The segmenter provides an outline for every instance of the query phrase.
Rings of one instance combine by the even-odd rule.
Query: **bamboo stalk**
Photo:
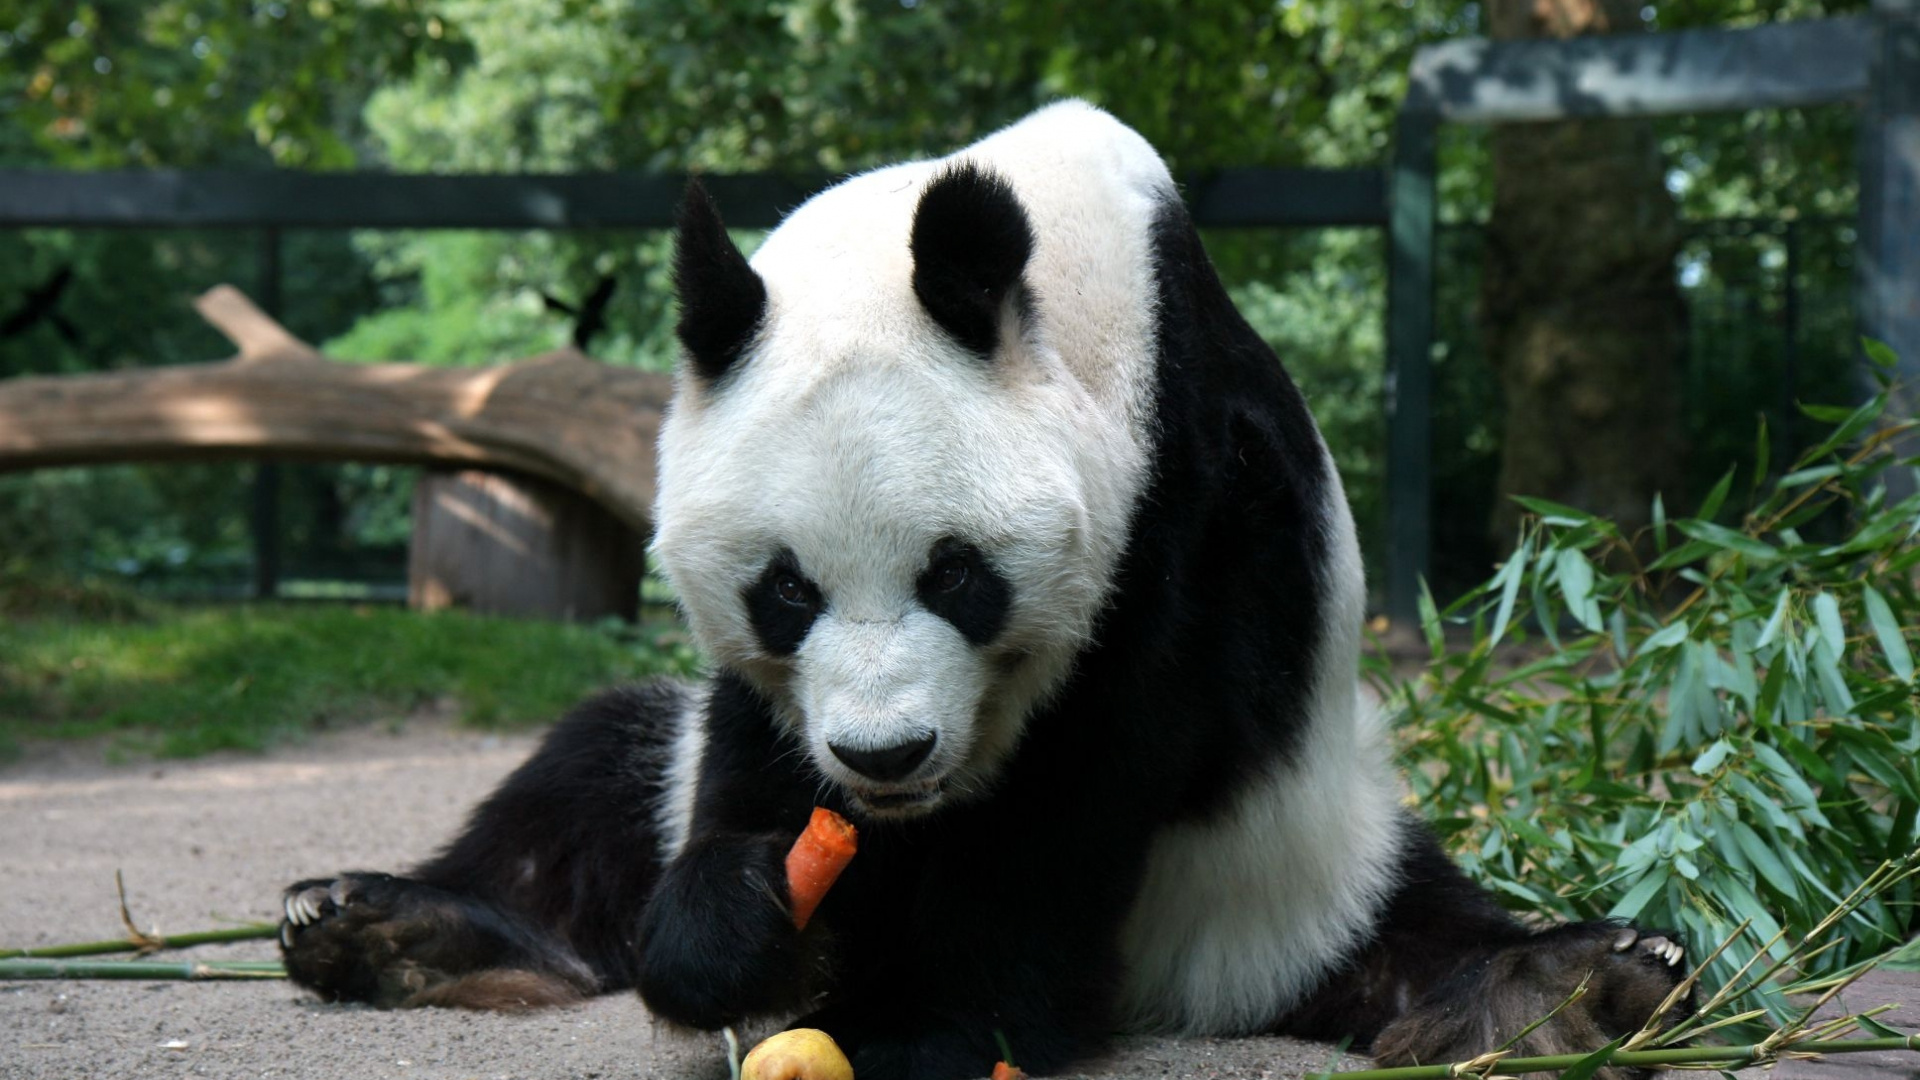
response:
[[[1607,1065],[1631,1067],[1665,1067],[1679,1065],[1722,1064],[1737,1067],[1764,1062],[1783,1052],[1798,1054],[1836,1054],[1891,1050],[1920,1050],[1920,1034],[1912,1036],[1803,1042],[1771,1047],[1763,1043],[1746,1046],[1704,1047],[1615,1052],[1606,1060]],[[1537,1057],[1503,1057],[1479,1067],[1467,1068],[1470,1062],[1341,1072],[1338,1080],[1455,1080],[1459,1077],[1485,1075],[1482,1069],[1490,1069],[1503,1076],[1534,1072],[1556,1072],[1571,1068],[1591,1055],[1575,1054]]]
[[[123,938],[92,942],[63,944],[17,949],[0,949],[0,960],[27,958],[58,958],[103,955],[124,952],[147,952],[208,944],[277,938],[278,928],[275,924],[258,923],[222,929],[161,936],[143,935],[144,941]]]
[[[192,980],[235,979],[277,979],[286,977],[284,966],[278,961],[101,961],[22,958],[18,959],[0,959],[0,980],[62,979]]]

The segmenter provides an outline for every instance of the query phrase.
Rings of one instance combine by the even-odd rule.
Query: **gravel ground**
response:
[[[177,932],[276,918],[278,889],[296,878],[347,868],[393,869],[420,860],[455,829],[467,808],[531,750],[532,736],[493,737],[421,721],[398,733],[364,730],[325,737],[263,757],[220,756],[188,763],[104,764],[98,747],[38,747],[0,772],[0,944],[12,947],[114,937],[119,931],[113,872],[124,872],[130,910],[141,925]],[[691,1035],[655,1023],[631,995],[612,995],[578,1008],[514,1017],[436,1010],[395,1013],[321,1004],[282,982],[48,982],[0,982],[0,1077],[144,1077],[408,1078],[722,1078],[727,1070],[719,1037]],[[1327,1066],[1330,1048],[1278,1038],[1130,1040],[1081,1075],[1125,1080],[1168,1077],[1299,1077]],[[1920,1056],[1862,1055],[1876,1059],[1784,1064],[1775,1075],[1802,1080],[1920,1080]],[[1920,997],[1911,978],[1884,978],[1849,999],[1855,1009],[1900,1000],[1903,1009],[1882,1019],[1910,1030],[1920,1026]],[[270,958],[277,951],[265,941],[194,950],[196,958]]]

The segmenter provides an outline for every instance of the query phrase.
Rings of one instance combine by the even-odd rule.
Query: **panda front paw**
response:
[[[1687,952],[1674,932],[1646,930],[1631,926],[1623,926],[1616,933],[1610,945],[1611,951],[1616,954],[1626,953],[1631,950],[1636,960],[1676,970],[1673,982],[1684,976],[1686,969],[1681,967]]]
[[[791,838],[768,835],[708,837],[689,847],[667,868],[641,916],[640,995],[651,1012],[676,1024],[713,1031],[749,1017],[795,1011],[811,993],[818,964],[794,923],[784,889],[784,859]]]

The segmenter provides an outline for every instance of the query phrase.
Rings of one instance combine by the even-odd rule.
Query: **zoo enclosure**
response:
[[[1396,621],[1414,621],[1432,546],[1432,346],[1434,335],[1437,133],[1443,123],[1493,124],[1579,117],[1624,117],[1849,103],[1862,109],[1858,157],[1861,184],[1855,290],[1858,333],[1888,343],[1901,358],[1902,412],[1913,413],[1920,394],[1920,0],[1874,0],[1871,14],[1728,30],[1593,36],[1564,41],[1450,41],[1421,48],[1411,65],[1407,98],[1397,119],[1390,187],[1392,209],[1388,355],[1389,460],[1387,610]]]
[[[1428,47],[1416,55],[1389,170],[1235,169],[1187,179],[1190,208],[1202,228],[1384,226],[1388,240],[1386,608],[1397,620],[1413,619],[1421,580],[1430,573],[1433,529],[1433,361],[1437,235],[1436,132],[1442,122],[1491,123],[1578,116],[1625,116],[1846,102],[1863,106],[1857,295],[1860,332],[1889,342],[1903,358],[1907,382],[1920,383],[1920,237],[1920,0],[1877,0],[1872,15],[1752,28],[1540,42],[1455,41]],[[258,290],[270,314],[278,305],[282,230],[360,228],[657,229],[670,227],[682,178],[653,175],[551,176],[410,176],[370,174],[190,173],[61,174],[0,171],[0,227],[255,229],[260,233]],[[825,179],[761,176],[710,177],[709,184],[735,226],[768,227]],[[276,574],[273,471],[265,468],[255,494],[258,591],[271,592]],[[1789,370],[1798,302],[1791,254],[1787,276]]]
[[[284,234],[292,230],[368,229],[591,230],[659,230],[671,227],[685,177],[657,175],[447,176],[360,174],[169,172],[68,174],[0,171],[0,226],[93,229],[247,230],[258,235],[254,289],[269,316],[281,314]],[[1383,175],[1374,170],[1225,170],[1190,179],[1185,188],[1195,216],[1205,226],[1382,226],[1386,219]],[[825,177],[710,176],[705,179],[733,226],[765,229],[826,182]],[[274,596],[280,576],[279,468],[265,460],[255,472],[252,497],[254,596]],[[184,448],[170,460],[266,455],[228,449],[202,452]],[[25,466],[0,452],[0,471]]]

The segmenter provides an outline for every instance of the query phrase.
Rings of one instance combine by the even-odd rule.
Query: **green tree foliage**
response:
[[[78,4],[28,0],[0,0],[0,111],[10,117],[0,161],[45,163],[84,168],[267,163],[312,168],[339,168],[354,164],[361,105],[376,86],[408,75],[420,64],[446,66],[464,53],[445,21],[415,0],[156,0],[92,0]]]

